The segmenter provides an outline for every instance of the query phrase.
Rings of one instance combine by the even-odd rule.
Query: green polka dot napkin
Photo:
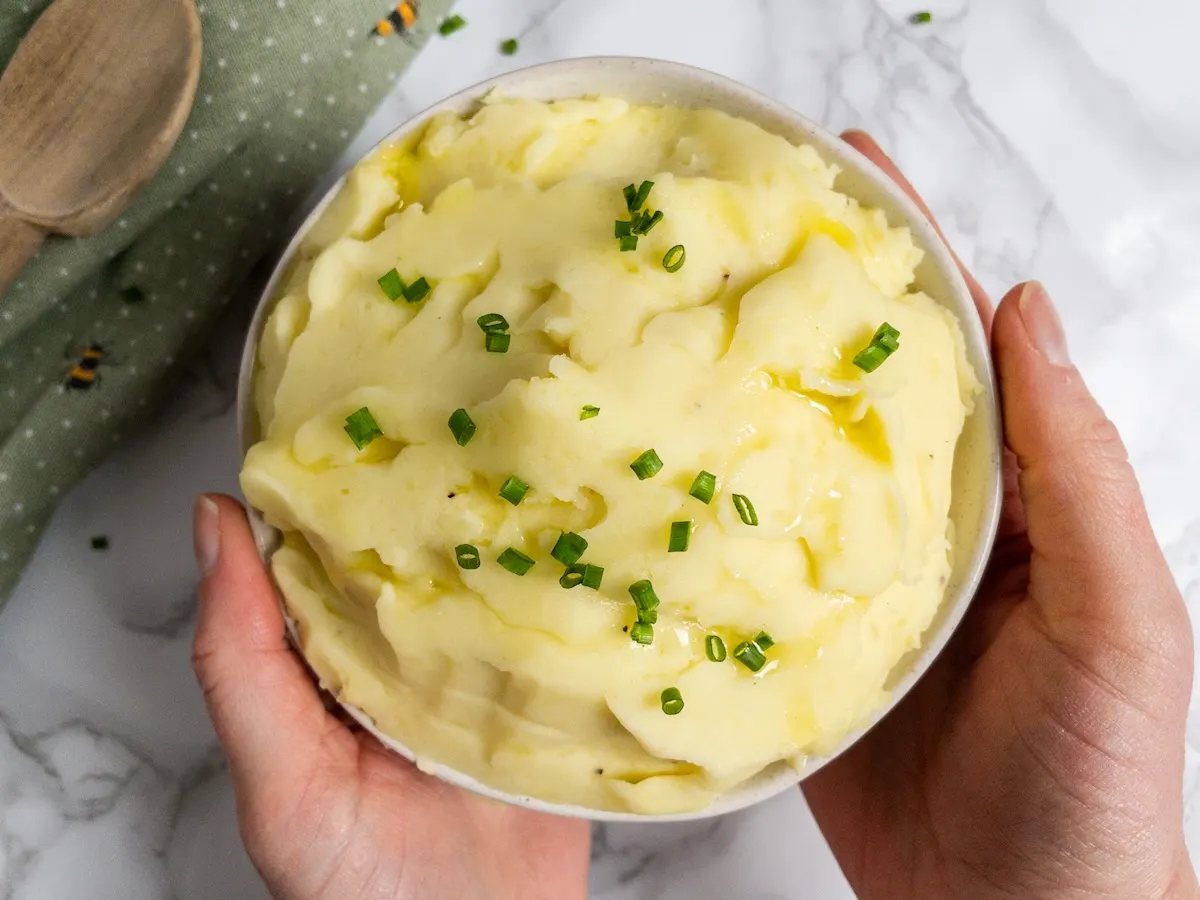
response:
[[[370,38],[371,29],[390,11],[386,0],[206,0],[198,5],[203,25],[204,64],[193,112],[170,158],[117,222],[102,234],[88,239],[51,238],[0,301],[0,604],[7,597],[57,501],[146,413],[180,361],[195,349],[238,283],[265,252],[285,236],[280,232],[315,181],[327,170],[439,21],[452,0],[423,0],[414,36]],[[48,0],[8,0],[0,6],[0,64],[6,63]],[[72,379],[72,366],[92,344],[102,348],[103,358],[89,360]]]

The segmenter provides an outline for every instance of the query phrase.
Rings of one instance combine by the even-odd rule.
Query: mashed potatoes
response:
[[[447,764],[505,791],[599,809],[659,813],[696,809],[767,767],[827,752],[885,702],[888,673],[932,622],[950,569],[948,515],[954,447],[977,389],[953,315],[909,286],[921,255],[907,233],[834,189],[836,172],[815,153],[724,114],[596,99],[551,103],[493,100],[469,118],[437,116],[407,145],[388,148],[358,167],[299,255],[262,338],[255,386],[263,439],[248,452],[241,480],[247,497],[286,537],[271,563],[310,661],[325,684],[426,760]],[[551,554],[564,531],[587,540],[580,562],[603,568],[600,588],[560,585],[565,566]],[[622,251],[614,221],[633,221],[622,188],[653,181],[642,212],[664,213],[634,249]],[[900,332],[899,349],[870,374],[851,362],[885,320]],[[628,588],[649,579],[659,600],[648,646],[630,639],[640,615]],[[347,432],[347,418],[364,407],[382,434],[360,448]],[[487,352],[479,317],[504,316],[507,352]],[[476,433],[461,446],[447,421],[462,408]],[[508,547],[534,561],[522,576],[496,561]],[[711,503],[688,494],[702,470],[716,475]],[[662,470],[641,480],[630,464],[652,448]],[[687,551],[668,552],[672,522],[690,522]],[[499,494],[510,475],[530,487],[516,506]],[[687,250],[683,267],[667,272],[662,258],[676,244]],[[459,545],[478,548],[479,566],[459,566]],[[663,690],[679,692],[683,711],[664,713]]]

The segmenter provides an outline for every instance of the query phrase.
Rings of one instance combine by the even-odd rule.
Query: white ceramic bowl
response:
[[[984,387],[959,441],[954,464],[951,518],[955,535],[953,569],[941,610],[924,636],[921,648],[900,660],[890,676],[892,702],[872,719],[871,726],[904,696],[942,650],[964,614],[981,578],[996,532],[1002,491],[1001,436],[997,393],[987,340],[969,292],[948,250],[916,206],[878,168],[838,138],[787,107],[721,75],[675,63],[642,58],[604,57],[568,60],[535,66],[485,81],[449,97],[396,128],[384,141],[403,139],[433,115],[441,112],[470,113],[489,92],[544,101],[606,94],[637,102],[717,109],[748,120],[795,143],[808,143],[841,169],[836,188],[869,206],[882,209],[892,225],[907,225],[925,256],[916,273],[916,287],[952,310],[962,323],[968,358]],[[449,767],[422,761],[423,768],[444,780],[495,799],[551,813],[607,821],[670,821],[709,817],[741,809],[789,789],[860,738],[862,731],[849,735],[829,758],[812,758],[802,773],[778,762],[702,810],[683,814],[651,816],[590,809],[504,793]],[[308,230],[342,187],[344,178],[331,187],[290,241],[263,293],[248,333],[241,365],[238,402],[240,443],[243,453],[257,440],[259,431],[253,407],[251,386],[258,342],[282,279]],[[376,730],[368,715],[345,703],[346,712],[395,752],[413,761],[415,755],[400,742]],[[280,535],[251,510],[251,522],[264,560],[277,548]],[[295,625],[288,617],[289,635],[299,647]]]

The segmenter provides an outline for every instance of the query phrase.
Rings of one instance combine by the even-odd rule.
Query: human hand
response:
[[[1188,614],[1154,537],[1120,438],[1069,361],[1061,327],[1048,297],[1036,282],[1017,286],[993,313],[984,291],[964,272],[991,336],[1003,407],[1008,454],[1001,531],[983,583],[958,632],[938,661],[893,712],[842,756],[804,782],[805,797],[850,883],[863,900],[878,898],[1151,898],[1200,896],[1182,834],[1182,774],[1185,721],[1192,678],[1193,648]],[[868,135],[850,131],[843,138],[884,170],[920,204],[908,183]]]
[[[196,555],[201,572],[200,613],[193,654],[194,666],[231,769],[243,841],[271,892],[279,900],[428,900],[432,898],[562,900],[586,897],[589,831],[585,822],[549,816],[492,802],[423,774],[362,731],[353,732],[326,710],[301,661],[287,647],[280,608],[257,553],[242,507],[229,497],[201,496],[195,511]]]

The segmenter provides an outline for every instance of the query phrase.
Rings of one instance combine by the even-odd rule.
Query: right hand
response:
[[[1118,435],[1069,360],[1060,323],[1042,287],[1033,282],[1012,289],[994,313],[979,286],[967,275],[991,337],[1002,397],[1009,457],[1003,527],[983,584],[955,638],[930,671],[892,713],[841,757],[803,782],[807,800],[847,878],[863,900],[906,898],[1111,898],[1117,900],[1200,896],[1182,833],[1182,775],[1185,722],[1192,679],[1193,643],[1186,609],[1152,532],[1138,486]],[[867,135],[855,132],[843,136],[920,202],[895,167]]]

